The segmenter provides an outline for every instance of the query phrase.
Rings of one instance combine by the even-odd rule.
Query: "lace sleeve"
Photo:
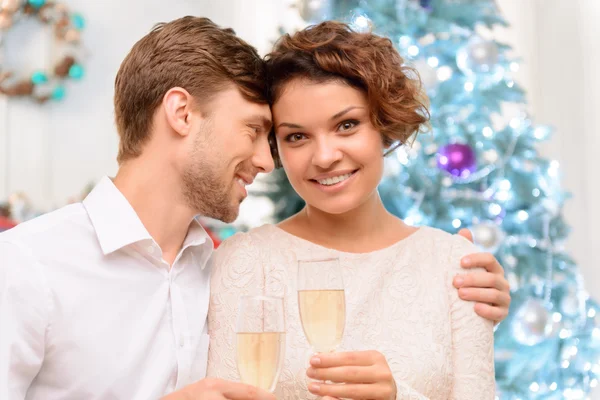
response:
[[[238,312],[239,300],[241,296],[259,294],[263,292],[264,280],[259,251],[252,243],[251,235],[246,233],[239,233],[222,243],[213,256],[211,263],[212,272],[211,281],[211,295],[208,319],[208,326],[210,341],[207,372],[207,376],[235,381],[239,379],[236,362],[235,328]]]
[[[454,378],[451,399],[470,400],[468,399],[478,400],[493,399],[495,394],[494,360],[493,345],[493,322],[485,319],[477,315],[474,310],[474,303],[465,301],[458,297],[458,292],[452,284],[453,277],[458,273],[466,273],[464,269],[460,267],[460,259],[465,255],[477,252],[477,248],[467,240],[455,235],[451,253],[449,276],[447,277],[452,329],[453,361]]]
[[[401,382],[396,381],[397,391],[396,400],[430,400],[429,398],[407,385]]]

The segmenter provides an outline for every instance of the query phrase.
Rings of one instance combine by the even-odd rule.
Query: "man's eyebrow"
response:
[[[263,115],[256,114],[258,115],[253,115],[248,118],[247,117],[247,121],[252,122],[257,122],[261,124],[265,131],[269,131],[270,130],[272,126],[272,122],[270,118],[268,118]]]

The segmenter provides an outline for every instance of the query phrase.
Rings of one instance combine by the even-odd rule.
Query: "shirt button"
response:
[[[155,247],[153,245],[149,245],[147,248],[147,250],[150,254],[154,254],[155,250]]]

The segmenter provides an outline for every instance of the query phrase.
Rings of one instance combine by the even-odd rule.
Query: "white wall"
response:
[[[265,51],[271,44],[267,37],[276,38],[276,22],[283,6],[269,7],[270,3],[281,3],[270,0],[245,1],[241,0],[142,0],[133,1],[111,0],[96,1],[82,0],[68,0],[70,10],[78,11],[87,18],[87,27],[83,35],[83,44],[88,49],[89,57],[85,63],[86,77],[80,82],[69,84],[67,97],[63,102],[38,106],[27,100],[8,100],[0,96],[0,199],[19,191],[26,192],[36,207],[47,210],[65,204],[69,197],[79,194],[90,181],[98,179],[104,174],[115,174],[117,166],[115,160],[118,140],[113,121],[112,101],[114,77],[122,60],[134,43],[151,29],[155,23],[187,15],[208,16],[220,25],[233,27],[243,37]],[[29,19],[16,26],[6,37],[5,60],[25,71],[27,67],[44,69],[49,67],[52,42],[42,26]]]

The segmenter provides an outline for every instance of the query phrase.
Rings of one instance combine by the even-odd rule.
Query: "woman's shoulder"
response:
[[[275,227],[273,224],[266,224],[261,226],[253,228],[247,231],[241,231],[237,232],[233,235],[222,242],[219,248],[231,247],[235,246],[249,242],[254,242],[262,240],[267,236],[272,234]]]
[[[215,252],[215,257],[219,258],[227,254],[234,252],[247,252],[251,251],[258,252],[263,248],[265,242],[269,242],[269,237],[273,235],[273,230],[274,226],[270,224],[267,224],[262,226],[255,228],[245,232],[238,232],[223,241]]]
[[[215,251],[210,259],[210,264],[213,282],[214,284],[222,279],[231,279],[231,275],[240,277],[245,274],[251,276],[257,264],[263,258],[262,254],[269,250],[264,244],[263,237],[269,226],[262,226],[245,232],[237,232],[232,236],[223,241]],[[235,271],[233,275],[230,272]]]
[[[453,244],[462,243],[463,240],[470,244],[469,240],[460,235],[451,233],[438,228],[427,226],[422,226],[418,229],[423,232],[423,236],[428,238],[433,241],[443,243]]]
[[[440,229],[426,226],[419,227],[419,234],[417,244],[420,247],[435,251],[439,256],[445,257],[452,257],[457,254],[466,254],[476,252],[477,248],[473,243],[466,238],[460,235],[450,233]]]

